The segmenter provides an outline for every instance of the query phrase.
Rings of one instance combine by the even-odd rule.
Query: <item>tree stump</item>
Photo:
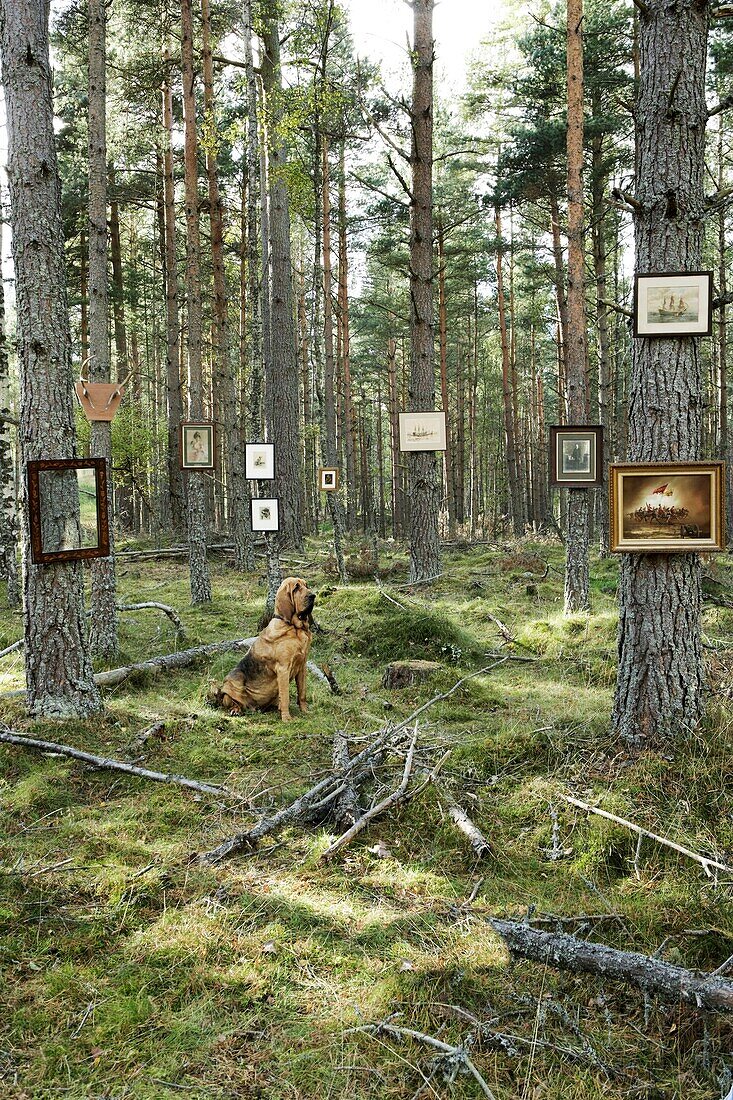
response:
[[[382,687],[390,689],[403,688],[417,681],[426,679],[433,673],[439,670],[441,666],[438,662],[423,660],[392,661],[386,668],[382,680]]]

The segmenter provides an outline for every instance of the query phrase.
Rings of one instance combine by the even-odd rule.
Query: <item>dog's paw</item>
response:
[[[282,721],[289,721],[293,720],[293,716],[288,712],[289,713],[282,713],[281,716]]]
[[[308,707],[307,703],[303,702],[298,704],[299,709],[302,714],[307,714],[308,712]]]

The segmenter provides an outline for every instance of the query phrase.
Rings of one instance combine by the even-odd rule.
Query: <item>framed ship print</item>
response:
[[[110,550],[107,490],[106,460],[102,458],[31,460],[27,465],[29,522],[31,538],[31,560],[38,565],[60,561],[79,560],[109,556]]]
[[[724,551],[725,545],[724,462],[627,463],[610,465],[610,548],[612,552],[686,553]]]
[[[339,469],[330,467],[319,467],[318,484],[319,490],[325,492],[330,492],[337,491],[339,487]]]
[[[712,285],[713,275],[711,271],[698,272],[640,273],[635,276],[633,323],[633,333],[635,337],[710,336],[712,331]]]
[[[599,425],[563,425],[550,427],[550,484],[555,487],[576,488],[584,488],[595,487],[603,483],[603,428]]]
[[[279,530],[279,502],[277,498],[251,499],[251,527],[253,532],[270,532]]]
[[[215,465],[215,429],[212,421],[181,422],[180,429],[180,463],[183,469],[213,469]]]
[[[437,451],[446,449],[446,439],[445,416],[442,411],[428,411],[424,412],[404,412],[399,414],[400,451]]]
[[[272,480],[275,476],[274,444],[270,443],[251,442],[245,444],[245,475],[247,479],[256,480]]]

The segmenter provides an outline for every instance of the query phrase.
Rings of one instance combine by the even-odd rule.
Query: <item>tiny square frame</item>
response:
[[[339,489],[340,479],[340,472],[338,468],[334,467],[320,467],[318,474],[318,485],[319,491],[326,492],[334,492]]]
[[[273,480],[275,476],[275,451],[273,443],[257,442],[246,442],[245,447],[245,475],[248,480]]]
[[[216,465],[216,429],[213,421],[198,420],[181,422],[179,429],[179,459],[182,469],[214,469]]]
[[[555,487],[566,488],[591,488],[603,484],[603,427],[599,425],[552,425],[550,429],[550,484]]]
[[[42,564],[107,557],[110,553],[107,476],[106,460],[102,458],[83,459],[58,459],[30,460],[27,464],[28,509],[30,533],[31,561],[36,564]],[[94,470],[97,545],[52,550],[44,547],[42,523],[42,501],[41,480],[43,472],[81,471]]]
[[[446,450],[446,422],[444,412],[431,410],[422,412],[400,412],[399,417],[400,451],[441,451]]]
[[[724,462],[703,462],[658,462],[611,464],[609,468],[610,526],[610,551],[616,553],[661,553],[720,552],[725,550],[725,489]]]
[[[253,532],[279,532],[279,498],[259,498],[251,500],[251,528]]]
[[[712,307],[713,271],[694,271],[690,272],[653,272],[636,274],[634,286],[633,334],[636,338],[653,337],[710,336],[712,332]],[[680,311],[680,301],[685,307]]]

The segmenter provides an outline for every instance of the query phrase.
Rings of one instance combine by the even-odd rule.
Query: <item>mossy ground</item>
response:
[[[444,576],[430,589],[400,589],[399,552],[382,556],[393,564],[385,590],[405,608],[400,611],[368,579],[341,588],[322,572],[324,557],[312,543],[298,564],[285,563],[320,590],[313,658],[330,664],[344,692],[336,697],[310,677],[311,713],[283,725],[275,712],[231,719],[204,704],[206,686],[235,663],[230,657],[142,683],[126,683],[106,695],[106,715],[90,722],[29,721],[16,701],[0,701],[0,720],[29,733],[124,759],[138,732],[158,720],[166,727],[141,750],[146,766],[228,785],[264,809],[293,798],[329,767],[333,731],[344,728],[356,739],[399,719],[467,673],[513,656],[460,688],[424,714],[423,744],[452,750],[442,777],[491,841],[493,855],[479,864],[443,815],[432,788],[371,827],[332,864],[319,862],[327,832],[293,830],[212,870],[188,859],[254,820],[247,808],[60,759],[0,746],[1,884],[0,1094],[9,1100],[64,1097],[150,1100],[177,1095],[258,1100],[477,1097],[477,1084],[461,1073],[451,1084],[426,1047],[350,1030],[387,1018],[454,1044],[472,1034],[471,1057],[499,1100],[645,1097],[714,1100],[725,1092],[732,1066],[730,1021],[662,1007],[630,989],[528,963],[511,963],[487,923],[488,915],[604,914],[592,935],[623,948],[653,953],[664,940],[667,960],[712,970],[733,954],[733,875],[709,880],[698,865],[646,840],[637,855],[635,837],[622,827],[576,812],[557,797],[568,791],[708,854],[733,863],[733,710],[729,698],[732,611],[710,609],[705,618],[713,687],[705,725],[689,742],[632,758],[608,734],[615,657],[615,560],[593,562],[593,614],[562,617],[562,553],[556,544],[528,544],[500,549],[482,546],[446,555]],[[180,647],[254,633],[263,603],[263,577],[238,575],[217,559],[213,566],[214,603],[191,609],[184,563],[123,563],[118,576],[121,598],[169,602],[182,613],[189,639],[177,643],[171,623],[154,610],[122,615],[120,664]],[[431,681],[397,692],[380,687],[386,661],[411,656],[439,660],[444,667]],[[21,687],[22,663],[15,653],[0,662],[0,691]],[[0,636],[19,637],[20,616],[0,611]],[[548,859],[555,813],[565,859]],[[515,1036],[513,1055],[495,1048],[490,1030]],[[728,558],[714,566],[720,583],[733,582]],[[517,642],[505,645],[493,618],[505,623]],[[389,852],[385,859],[368,851],[378,839]]]

